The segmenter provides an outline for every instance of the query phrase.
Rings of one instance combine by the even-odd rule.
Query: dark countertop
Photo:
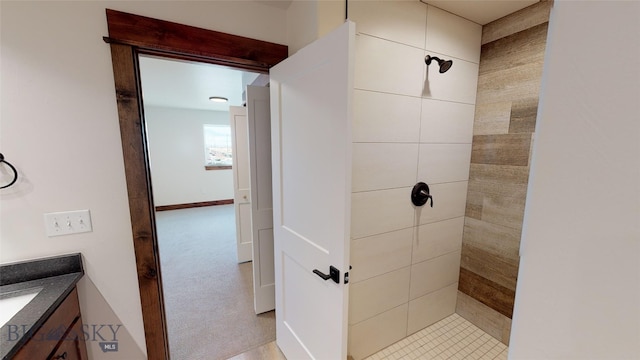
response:
[[[79,254],[66,255],[43,259],[0,265],[0,295],[15,292],[26,292],[30,289],[42,289],[36,296],[0,329],[0,358],[4,360],[11,359],[17,352],[42,325],[71,292],[84,273],[82,263],[81,255]]]

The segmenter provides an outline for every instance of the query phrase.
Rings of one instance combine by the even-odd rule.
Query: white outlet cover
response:
[[[76,233],[91,232],[92,228],[91,218],[89,210],[75,210],[77,211],[57,212],[44,214],[45,227],[47,236],[51,237],[72,234]]]

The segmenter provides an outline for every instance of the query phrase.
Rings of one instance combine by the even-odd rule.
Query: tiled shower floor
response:
[[[400,359],[404,360],[423,359],[456,359],[487,360],[491,359],[506,360],[508,347],[486,333],[457,314],[454,314],[368,357],[364,360],[395,360]]]

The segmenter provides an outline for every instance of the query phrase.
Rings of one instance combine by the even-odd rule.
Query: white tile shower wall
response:
[[[410,273],[410,268],[406,267],[401,269],[394,271],[369,279],[355,283],[350,287],[350,299],[354,299],[349,310],[349,323],[358,323],[387,310],[406,303],[409,301]]]
[[[445,220],[423,225],[416,227],[415,232],[412,254],[412,259],[411,263],[413,264],[440,256],[457,250],[461,250],[463,230],[464,230],[464,217],[461,217]]]
[[[429,293],[423,296],[413,299],[409,302],[408,315],[408,324],[407,335],[410,335],[454,313],[457,296],[458,281],[438,290]]]
[[[478,78],[479,64],[459,59],[453,59],[453,66],[444,74],[440,74],[438,64],[434,62],[430,65],[424,75],[424,86],[422,90],[422,96],[433,99],[463,103],[468,104],[474,104],[476,100],[476,95]],[[450,56],[432,51],[426,51],[423,56],[430,55],[449,60]]]
[[[420,141],[421,120],[421,106],[421,99],[419,98],[361,90],[354,90],[354,114],[353,139],[354,143],[367,142],[382,143],[386,142],[399,143],[416,143]],[[473,115],[470,120],[473,121]]]
[[[398,269],[409,266],[412,262],[412,253],[413,227],[400,230],[376,235],[352,240],[351,245],[351,265],[354,267],[350,273],[351,282],[354,283],[374,277]]]
[[[419,208],[415,211],[420,225],[454,218],[464,216],[466,205],[466,198],[468,181],[460,181],[458,182],[442,183],[430,184],[430,191],[434,198],[434,207],[426,206]]]
[[[353,164],[352,179],[352,188],[354,192],[413,186],[415,182],[417,169],[415,164],[418,160],[418,144],[392,143],[354,143],[352,149]],[[382,167],[385,171],[380,171]]]
[[[425,5],[418,2],[386,1],[355,1],[349,3],[350,19],[357,23],[357,31],[362,34],[365,34],[422,49],[424,48],[426,35],[427,13]]]
[[[411,278],[414,280],[410,282],[409,298],[412,300],[452,284],[458,281],[459,269],[460,251],[459,250],[438,257],[415,264],[411,266]]]
[[[469,177],[469,168],[471,153],[471,144],[421,144],[419,154],[418,177],[420,179],[428,184],[433,184],[458,181],[466,181]]]
[[[360,192],[356,192],[352,194],[352,211],[351,234],[352,239],[357,239],[359,238],[412,227],[414,223],[414,215],[415,211],[411,202],[407,200],[411,191],[411,187],[406,187],[402,188]]]
[[[357,28],[354,102],[351,261],[353,268],[351,275],[349,333],[349,354],[359,360],[453,313],[455,309],[473,126],[482,27],[421,2],[391,1],[351,2],[349,13]],[[411,188],[418,180],[429,183],[435,202],[434,207],[415,208],[410,201]],[[427,54],[453,60],[453,66],[446,74],[439,74],[437,64],[433,63],[428,70],[423,59]]]
[[[435,51],[454,58],[463,59],[478,64],[480,59],[481,46],[482,26],[457,16],[452,16],[452,14],[438,8],[429,6],[427,13],[427,28],[425,49],[428,51]]]
[[[407,336],[408,308],[408,302],[397,307],[388,310],[376,316],[349,326],[348,345],[348,353],[355,359],[359,360],[377,351],[402,339]]]
[[[421,97],[423,86],[423,80],[425,72],[424,50],[359,33],[356,37],[356,51],[354,84],[357,89],[417,97]]]
[[[431,99],[422,99],[422,108],[420,128],[420,141],[423,143],[452,143],[471,144],[473,135],[474,114],[475,106],[472,104],[467,104],[435,100]]]

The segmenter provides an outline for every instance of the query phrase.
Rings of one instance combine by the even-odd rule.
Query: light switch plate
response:
[[[76,233],[91,232],[92,230],[92,224],[89,210],[78,210],[75,211],[48,213],[44,214],[45,225],[47,236],[51,237]]]

